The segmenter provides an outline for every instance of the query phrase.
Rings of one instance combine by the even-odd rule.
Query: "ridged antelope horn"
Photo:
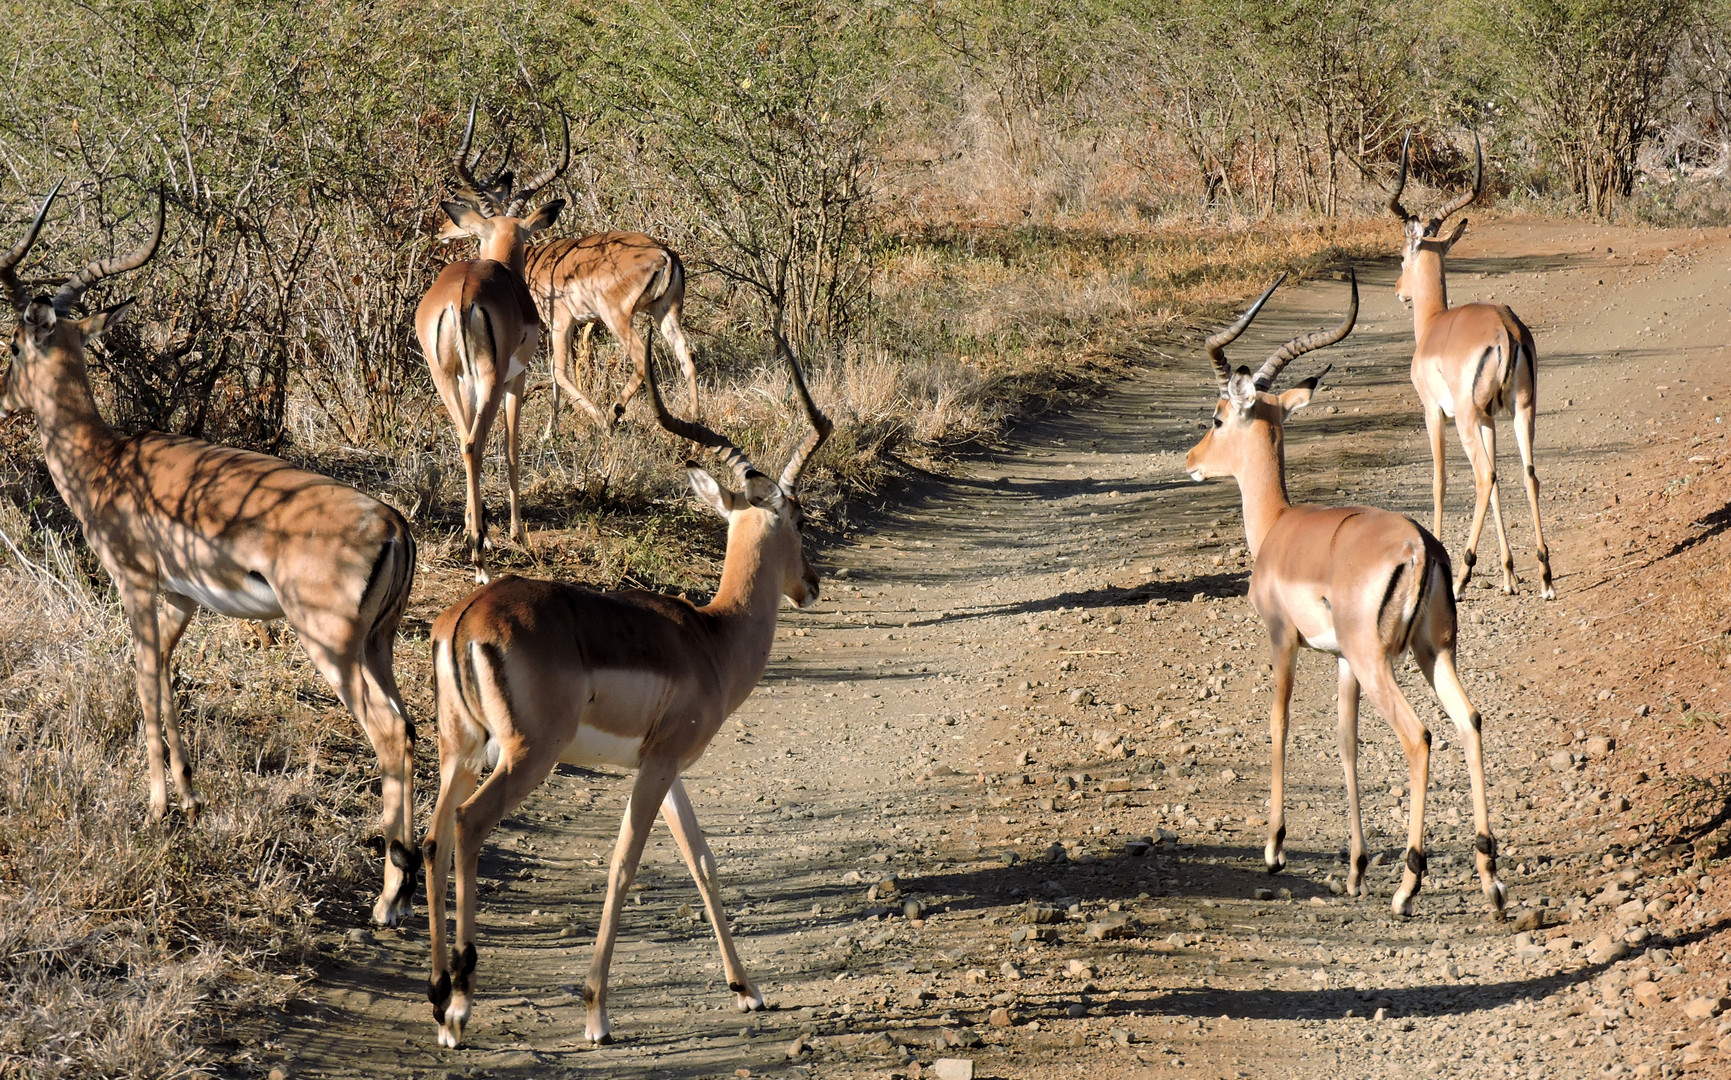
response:
[[[1426,231],[1427,235],[1438,234],[1442,225],[1448,217],[1472,203],[1481,194],[1483,174],[1482,142],[1475,131],[1475,167],[1473,181],[1470,191],[1456,198],[1437,211],[1427,224]]]
[[[1214,369],[1220,390],[1224,393],[1230,382],[1232,371],[1225,357],[1224,349],[1236,339],[1250,324],[1272,294],[1287,277],[1287,273],[1283,271],[1265,291],[1238,320],[1209,337],[1205,340],[1204,347]]]
[[[1410,147],[1412,135],[1410,129],[1403,140],[1398,171],[1394,189],[1386,203],[1387,209],[1404,222],[1416,221],[1417,217],[1405,209],[1400,200],[1407,179]]]
[[[1359,306],[1359,298],[1355,270],[1350,270],[1351,300],[1347,314],[1341,324],[1330,330],[1317,331],[1293,338],[1269,356],[1254,376],[1254,386],[1259,391],[1268,391],[1290,361],[1303,354],[1334,344],[1347,336],[1354,326]]]
[[[473,207],[484,216],[492,218],[502,210],[501,194],[493,187],[501,180],[509,177],[505,167],[510,153],[509,142],[498,172],[484,180],[476,178],[472,171],[482,155],[479,149],[470,155],[479,103],[478,97],[472,104],[464,132],[452,161],[454,169],[461,183],[455,194],[459,200]]]
[[[545,171],[532,179],[514,194],[506,211],[506,216],[515,217],[521,213],[528,201],[542,188],[560,175],[568,168],[571,158],[571,149],[569,133],[569,119],[562,106],[560,112],[562,135],[562,150],[559,160]]]
[[[828,438],[833,430],[833,423],[815,404],[810,394],[800,365],[791,347],[778,328],[775,335],[778,346],[790,366],[796,391],[807,419],[813,429],[795,450],[783,471],[778,483],[783,492],[790,495],[794,493],[800,475],[808,459]]]
[[[163,235],[165,216],[165,192],[159,185],[157,211],[151,235],[144,244],[126,256],[90,262],[62,286],[53,296],[52,304],[57,314],[63,316],[69,313],[73,304],[77,303],[85,291],[101,279],[136,269],[148,262],[157,250]]]
[[[674,435],[691,441],[707,448],[733,472],[737,489],[743,491],[749,475],[762,475],[753,465],[743,451],[724,437],[697,423],[686,421],[672,415],[667,409],[659,391],[651,349],[652,331],[644,336],[646,381],[653,410],[660,425]]]
[[[4,284],[15,310],[21,315],[27,308],[31,299],[28,291],[17,278],[16,268],[37,239],[50,206],[56,197],[63,183],[63,179],[56,183],[42,203],[34,219],[23,237],[0,260],[0,284]]]

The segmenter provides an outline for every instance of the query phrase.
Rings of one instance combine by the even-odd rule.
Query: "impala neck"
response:
[[[776,560],[770,557],[772,546],[784,541],[767,511],[753,510],[736,514],[731,521],[722,575],[715,597],[701,610],[717,620],[731,663],[723,663],[721,677],[727,693],[729,711],[745,700],[761,677],[770,655],[782,594],[782,580]]]
[[[1448,309],[1448,302],[1443,258],[1440,252],[1422,248],[1413,256],[1412,279],[1412,302],[1416,338],[1422,339],[1432,321]]]
[[[478,254],[480,259],[500,262],[509,266],[518,277],[524,277],[526,262],[525,245],[519,240],[515,227],[508,230],[500,229],[484,238],[480,244]]]
[[[32,366],[30,402],[43,443],[45,459],[57,488],[81,521],[84,507],[109,472],[109,453],[119,438],[98,412],[82,357],[68,359],[59,351],[43,353]]]
[[[1235,476],[1240,487],[1248,551],[1253,563],[1267,534],[1281,514],[1291,506],[1284,480],[1284,464],[1283,443],[1279,429],[1275,427],[1268,452],[1249,455]]]

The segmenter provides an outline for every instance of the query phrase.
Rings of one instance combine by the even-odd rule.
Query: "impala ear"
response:
[[[785,496],[778,485],[768,477],[757,473],[752,473],[747,478],[745,496],[751,505],[779,513],[785,505]]]
[[[692,488],[699,498],[724,518],[730,518],[733,511],[743,503],[743,498],[735,493],[721,487],[709,473],[692,463],[687,463],[687,471]]]
[[[1240,366],[1231,377],[1228,383],[1226,394],[1234,409],[1241,417],[1247,417],[1254,409],[1257,399],[1257,395],[1253,376],[1248,367]]]
[[[58,320],[58,314],[45,297],[38,297],[29,304],[22,317],[23,330],[34,339],[39,340],[51,332]]]
[[[1463,217],[1454,228],[1449,236],[1443,242],[1443,251],[1445,255],[1464,234],[1468,225],[1468,219]]]
[[[76,324],[88,340],[95,340],[108,330],[119,324],[129,313],[136,298],[129,298],[104,310],[80,320]]]
[[[439,204],[451,222],[439,234],[439,239],[447,241],[467,237],[479,238],[481,227],[487,218],[473,207],[461,202],[446,201]]]
[[[1278,399],[1283,411],[1283,421],[1295,412],[1309,404],[1323,376],[1331,370],[1332,364],[1326,366],[1315,375],[1302,381],[1289,390],[1278,395]]]
[[[554,224],[565,205],[565,199],[554,199],[545,204],[531,217],[524,224],[524,229],[531,234],[545,229]]]

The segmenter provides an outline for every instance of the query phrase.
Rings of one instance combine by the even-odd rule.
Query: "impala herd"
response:
[[[465,469],[465,532],[478,589],[437,616],[432,633],[440,786],[424,843],[415,843],[410,720],[393,674],[393,647],[416,573],[416,542],[402,514],[351,487],[268,456],[156,432],[122,436],[99,416],[86,371],[85,347],[126,316],[131,300],[76,318],[82,296],[95,282],[142,267],[158,249],[165,221],[160,194],[150,238],[129,256],[87,264],[52,295],[32,296],[17,276],[59,190],[50,191],[22,238],[0,258],[0,276],[17,314],[9,368],[0,379],[0,413],[34,412],[51,477],[116,586],[132,635],[155,819],[169,812],[168,779],[189,819],[201,809],[179,729],[170,667],[174,650],[197,607],[238,619],[285,619],[378,752],[388,859],[372,919],[393,926],[410,915],[420,866],[427,865],[432,970],[428,986],[441,1046],[457,1047],[473,1009],[477,861],[487,835],[562,762],[637,770],[611,862],[600,932],[584,988],[587,1039],[608,1043],[607,976],[624,900],[657,813],[666,821],[701,893],[740,1010],[765,1007],[732,946],[712,856],[680,778],[763,675],[783,597],[803,608],[817,602],[820,583],[803,549],[798,477],[831,430],[786,339],[774,335],[811,432],[774,481],[723,435],[669,411],[633,316],[646,311],[684,370],[690,416],[700,413],[696,371],[680,324],[686,274],[677,252],[642,233],[615,232],[530,244],[558,219],[564,200],[528,205],[572,160],[568,123],[558,161],[519,188],[504,159],[489,177],[475,176],[473,108],[452,164],[458,183],[443,237],[477,240],[477,257],[445,266],[416,310],[415,331],[455,430]],[[1284,868],[1284,757],[1296,652],[1301,645],[1338,657],[1339,733],[1350,829],[1348,893],[1364,895],[1366,862],[1356,770],[1360,692],[1394,726],[1409,764],[1411,805],[1403,874],[1392,909],[1411,916],[1426,868],[1424,818],[1431,736],[1396,682],[1393,663],[1409,651],[1460,733],[1471,777],[1478,875],[1494,912],[1505,906],[1486,798],[1480,719],[1455,671],[1456,618],[1488,507],[1496,517],[1506,593],[1517,585],[1496,489],[1494,418],[1512,414],[1533,514],[1543,597],[1555,595],[1538,513],[1533,453],[1536,354],[1531,333],[1504,304],[1448,307],[1442,262],[1467,225],[1441,236],[1443,223],[1480,194],[1482,152],[1469,190],[1423,221],[1403,208],[1407,146],[1389,207],[1405,231],[1398,294],[1414,311],[1413,383],[1422,404],[1434,460],[1434,533],[1401,514],[1362,506],[1291,505],[1285,481],[1283,425],[1317,393],[1321,372],[1277,393],[1275,386],[1290,361],[1347,337],[1359,311],[1356,275],[1343,322],[1285,343],[1256,370],[1230,367],[1224,350],[1250,325],[1285,274],[1239,318],[1204,342],[1218,388],[1211,428],[1186,457],[1192,479],[1232,476],[1239,484],[1252,569],[1248,596],[1270,632],[1273,678],[1271,807],[1265,865],[1271,874]],[[691,488],[729,524],[721,581],[707,606],[642,590],[610,590],[509,576],[489,582],[480,469],[491,425],[504,407],[511,538],[525,541],[518,503],[518,426],[526,378],[545,328],[550,340],[554,410],[562,387],[599,426],[612,427],[642,384],[661,428],[714,454],[721,479],[688,462]],[[1475,478],[1475,511],[1458,573],[1442,543],[1444,417],[1453,418]],[[611,410],[599,409],[571,378],[570,351],[577,333],[583,372],[596,322],[620,341],[634,369]],[[455,869],[455,945],[447,943],[447,884]]]

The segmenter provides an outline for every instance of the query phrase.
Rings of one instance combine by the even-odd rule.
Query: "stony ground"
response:
[[[739,948],[772,1007],[750,1018],[734,1012],[695,893],[665,832],[651,841],[612,971],[616,1046],[586,1048],[577,985],[586,969],[626,781],[598,774],[560,774],[498,831],[484,863],[476,1015],[463,1050],[438,1051],[422,989],[428,962],[424,923],[395,933],[360,930],[362,904],[326,914],[336,961],[315,974],[295,1008],[223,1034],[211,1049],[226,1074],[316,1076],[935,1076],[1026,1077],[1537,1077],[1731,1075],[1727,884],[1662,828],[1688,778],[1731,773],[1721,732],[1723,601],[1704,600],[1731,494],[1721,415],[1731,326],[1731,240],[1723,231],[1671,233],[1518,222],[1476,226],[1451,260],[1453,300],[1505,299],[1534,327],[1540,351],[1542,509],[1558,572],[1556,602],[1538,601],[1524,496],[1503,487],[1525,592],[1508,598],[1488,586],[1497,560],[1490,530],[1462,620],[1461,668],[1485,721],[1492,810],[1512,898],[1509,922],[1490,920],[1473,873],[1465,764],[1431,694],[1409,669],[1402,682],[1436,735],[1429,822],[1432,872],[1412,920],[1388,912],[1404,835],[1407,769],[1391,731],[1365,706],[1360,771],[1373,867],[1367,900],[1338,896],[1346,832],[1329,657],[1301,657],[1288,771],[1288,872],[1262,873],[1268,766],[1266,638],[1243,596],[1248,570],[1235,486],[1191,484],[1179,468],[1213,404],[1211,377],[1194,340],[1149,343],[1147,369],[1098,403],[1024,427],[1002,449],[912,485],[823,550],[825,602],[785,618],[768,676],[687,779],[721,864]],[[1289,481],[1296,500],[1369,502],[1429,517],[1429,457],[1407,374],[1412,335],[1388,262],[1360,267],[1364,310],[1314,405],[1288,425]],[[1250,361],[1286,337],[1338,317],[1345,286],[1325,279],[1279,294],[1234,355]],[[1470,477],[1453,436],[1447,542],[1458,553],[1469,513]],[[1663,558],[1685,552],[1700,564],[1669,574]],[[431,581],[442,602],[460,594],[460,581]],[[1518,476],[1506,427],[1503,476]]]

